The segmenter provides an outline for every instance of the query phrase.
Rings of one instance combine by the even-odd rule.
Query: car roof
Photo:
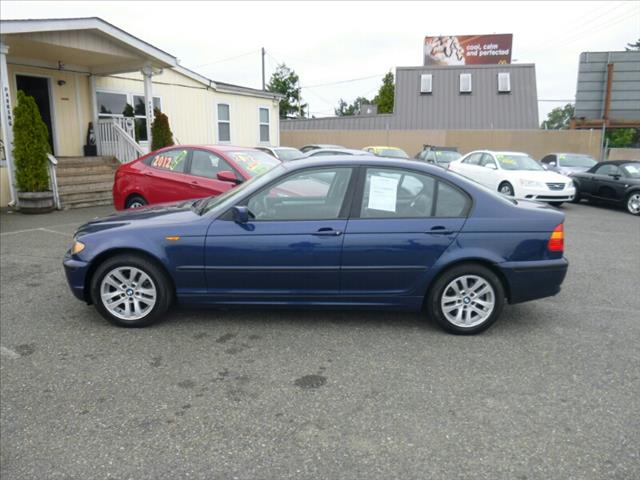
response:
[[[302,147],[302,148],[306,147],[310,147],[312,146],[322,148],[345,148],[344,146],[332,144],[326,144],[314,143],[310,143],[312,144],[307,144]]]
[[[268,147],[277,150],[294,150],[299,151],[299,149],[292,147],[280,146],[282,147]]]
[[[413,159],[396,159],[388,157],[382,157],[366,155],[339,155],[323,156],[318,158],[310,157],[304,157],[295,161],[282,163],[283,167],[290,170],[309,167],[344,166],[346,164],[350,166],[359,166],[364,165],[382,167],[413,168],[427,172],[442,173],[442,167],[435,166]]]
[[[311,150],[304,154],[309,156],[316,155],[323,152],[337,152],[346,154],[371,156],[370,153],[363,150],[343,148],[334,148],[323,148]]]
[[[365,148],[382,149],[401,150],[400,148],[391,146],[366,146],[368,147],[363,147]]]
[[[640,163],[640,160],[612,160],[610,161],[598,162],[597,166],[598,165],[606,164],[619,165],[631,163]]]

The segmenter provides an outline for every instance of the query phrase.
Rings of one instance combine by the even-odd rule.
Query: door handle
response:
[[[339,230],[335,230],[331,228],[321,228],[312,235],[319,236],[340,236],[343,232]]]
[[[192,187],[190,188],[197,188],[199,185],[197,181],[192,181],[190,186]]]
[[[447,235],[454,233],[453,231],[449,230],[447,230],[445,226],[435,226],[430,229],[430,231],[424,233],[430,234],[434,234]]]
[[[145,174],[143,175],[152,176],[153,176],[153,172],[147,171],[143,173]]]

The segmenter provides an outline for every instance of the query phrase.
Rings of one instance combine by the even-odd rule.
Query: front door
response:
[[[245,300],[252,297],[264,302],[266,296],[275,303],[286,301],[312,301],[315,296],[338,295],[341,250],[347,221],[347,194],[354,175],[351,167],[316,167],[294,173],[264,188],[244,202],[250,213],[250,221],[238,224],[229,213],[211,223],[206,239],[205,258],[208,290],[211,294],[229,299],[238,296]]]
[[[22,75],[16,75],[17,90],[21,90],[27,95],[33,97],[39,110],[42,119],[47,127],[51,152],[55,155],[53,138],[53,130],[49,81],[47,78]]]
[[[456,188],[427,174],[396,168],[370,168],[366,169],[362,200],[347,224],[342,255],[341,294],[350,297],[363,297],[422,296],[428,270],[433,266],[455,238],[465,222],[470,202],[468,196]]]

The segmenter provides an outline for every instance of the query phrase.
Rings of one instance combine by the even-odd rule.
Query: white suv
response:
[[[539,163],[525,153],[515,152],[501,152],[484,150],[471,152],[458,160],[449,163],[449,169],[465,176],[491,189],[512,197],[547,202],[555,206],[559,206],[564,202],[572,200],[575,195],[575,189],[572,179],[564,175],[545,170]]]

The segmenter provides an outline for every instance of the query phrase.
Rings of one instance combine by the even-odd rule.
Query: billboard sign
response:
[[[490,35],[474,35],[425,37],[424,52],[424,65],[470,65],[493,64],[511,64],[512,34],[492,34]]]

